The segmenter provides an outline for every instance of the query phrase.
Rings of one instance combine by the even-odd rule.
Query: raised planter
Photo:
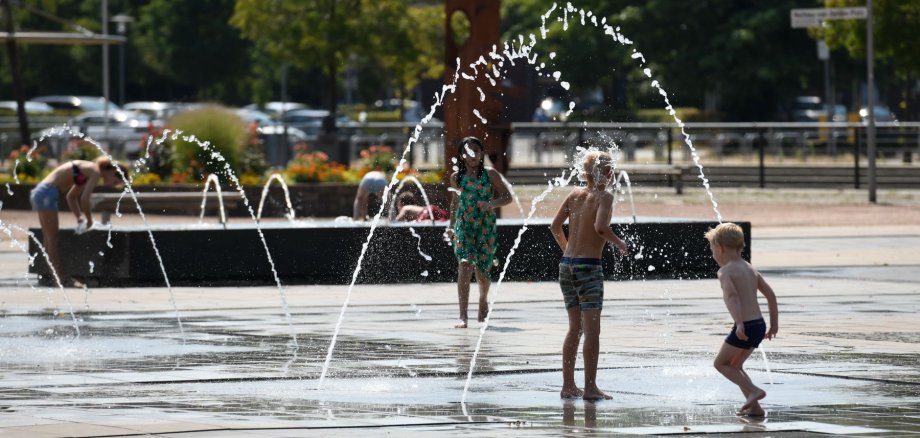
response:
[[[357,185],[341,183],[316,183],[314,184],[293,184],[288,186],[291,202],[297,217],[328,217],[351,216]],[[30,210],[29,194],[36,184],[9,184],[9,190],[0,185],[0,198],[4,209],[19,210]],[[276,183],[270,187],[263,209],[263,217],[281,216],[287,213],[283,189]],[[133,189],[139,193],[152,192],[156,193],[171,192],[201,192],[204,186],[188,184],[175,184],[171,185],[138,186]],[[424,188],[431,202],[444,208],[449,204],[445,184],[425,184]],[[152,211],[145,210],[145,214],[172,215],[196,215],[200,213],[200,204],[183,208],[167,209]],[[244,193],[249,202],[253,212],[257,211],[263,190],[263,186],[244,186]],[[242,204],[238,207],[227,211],[228,215],[238,217],[250,217],[250,211]],[[121,213],[133,213],[137,210],[127,197],[121,205]],[[105,187],[100,187],[95,190],[100,193],[117,193],[117,190]],[[69,210],[65,200],[61,195],[59,208],[63,211]],[[404,190],[415,186],[406,183]],[[223,188],[223,191],[236,190]]]

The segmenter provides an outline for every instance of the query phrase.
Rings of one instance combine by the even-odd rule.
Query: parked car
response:
[[[53,112],[54,108],[47,104],[42,102],[30,101],[25,101],[24,105],[26,113],[31,114],[49,114]],[[0,109],[15,112],[17,111],[17,101],[0,101]]]
[[[105,110],[106,101],[103,97],[80,96],[52,95],[54,96],[42,96],[31,99],[33,101],[45,103],[55,109],[62,110],[87,111],[100,111]],[[119,106],[109,101],[108,107],[109,111],[117,111],[121,109]]]
[[[278,123],[271,116],[264,112],[247,108],[236,109],[234,112],[248,124],[254,122],[261,127],[274,125]]]
[[[820,97],[814,96],[800,96],[796,98],[793,108],[793,121],[800,122],[813,122],[826,121],[827,111],[827,105],[823,103]],[[847,108],[843,105],[838,104],[834,106],[833,122],[847,122]]]
[[[325,110],[307,109],[301,109],[284,112],[279,119],[283,124],[297,128],[301,130],[309,136],[316,136],[321,132],[323,119],[329,115],[329,111]]]
[[[876,122],[896,122],[897,120],[894,115],[887,106],[883,105],[874,105],[874,111],[873,111]],[[865,122],[869,121],[868,120],[869,114],[868,107],[862,107],[859,111],[860,118]]]
[[[307,109],[305,104],[294,102],[286,102],[275,101],[271,102],[268,102],[261,106],[256,103],[245,106],[244,109],[262,111],[270,115],[275,116],[288,111]]]
[[[179,109],[177,105],[168,102],[148,101],[140,101],[138,102],[131,102],[124,105],[123,109],[126,111],[134,111],[146,114],[152,119],[158,121],[164,121]]]
[[[108,126],[106,126],[105,111],[92,111],[81,114],[71,119],[66,123],[75,131],[81,133],[95,141],[108,146],[110,152],[118,158],[136,156],[139,151],[141,139],[147,134],[151,118],[142,112],[117,110],[108,112]],[[35,137],[35,141],[42,138],[42,142],[49,145],[55,156],[60,156],[64,153],[71,135],[66,132],[61,132],[60,128],[54,127],[40,131]]]
[[[420,122],[427,112],[419,102],[414,100],[392,98],[385,100],[378,100],[374,102],[374,109],[382,111],[396,111],[402,106],[403,116],[402,121],[416,123]]]
[[[289,146],[301,143],[306,143],[310,137],[303,131],[293,126],[287,126],[287,137]],[[284,135],[285,127],[279,124],[260,126],[258,130],[260,136],[263,140],[269,137],[280,137]]]

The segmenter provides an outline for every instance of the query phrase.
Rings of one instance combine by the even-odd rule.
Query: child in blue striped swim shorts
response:
[[[600,317],[603,304],[603,288],[604,276],[601,260],[601,254],[606,243],[610,242],[617,246],[621,255],[626,255],[626,244],[610,228],[612,213],[613,195],[606,190],[613,177],[613,159],[606,152],[592,151],[585,155],[582,175],[587,185],[573,189],[560,207],[551,225],[553,235],[563,252],[563,257],[559,266],[559,280],[568,316],[569,327],[563,344],[563,385],[559,395],[563,398],[581,397],[586,400],[600,400],[612,398],[597,387],[596,378],[599,350]],[[573,379],[578,346],[582,330],[584,328],[584,389],[579,389]],[[568,238],[563,230],[563,224],[568,221]]]

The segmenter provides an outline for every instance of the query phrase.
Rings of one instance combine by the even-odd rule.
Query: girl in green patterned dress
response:
[[[496,208],[506,205],[512,200],[510,193],[497,171],[484,167],[484,153],[481,141],[475,137],[466,137],[459,142],[459,159],[455,158],[455,171],[450,178],[451,191],[452,195],[449,233],[452,239],[455,254],[459,262],[458,273],[458,292],[460,311],[460,321],[454,327],[459,328],[467,328],[467,316],[471,278],[474,270],[480,293],[478,315],[478,321],[483,322],[488,312],[488,292],[490,285],[489,271],[492,266],[497,243]]]

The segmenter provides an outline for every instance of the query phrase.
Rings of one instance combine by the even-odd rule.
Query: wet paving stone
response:
[[[456,312],[454,285],[422,285],[399,287],[364,286],[348,309],[322,386],[318,383],[342,300],[343,289],[311,287],[289,288],[291,321],[285,319],[270,288],[187,289],[178,291],[179,311],[170,310],[162,292],[139,289],[122,292],[137,295],[136,303],[121,303],[115,291],[96,290],[72,320],[67,309],[40,301],[0,312],[0,434],[82,436],[148,433],[171,437],[194,431],[196,436],[294,436],[364,434],[505,436],[508,432],[540,436],[595,434],[704,434],[770,436],[820,434],[911,436],[920,433],[920,331],[914,320],[920,308],[920,289],[914,283],[825,278],[803,276],[781,277],[772,283],[781,295],[781,337],[764,344],[746,363],[752,378],[770,394],[763,402],[769,416],[761,420],[735,417],[742,395],[711,367],[712,357],[728,330],[724,305],[714,281],[611,282],[605,306],[598,380],[615,399],[598,403],[559,400],[560,347],[567,320],[557,298],[558,286],[550,283],[515,283],[503,285],[489,329],[485,332],[465,401],[461,403],[480,325],[461,331],[450,328]],[[230,295],[247,298],[223,305],[218,297]]]

